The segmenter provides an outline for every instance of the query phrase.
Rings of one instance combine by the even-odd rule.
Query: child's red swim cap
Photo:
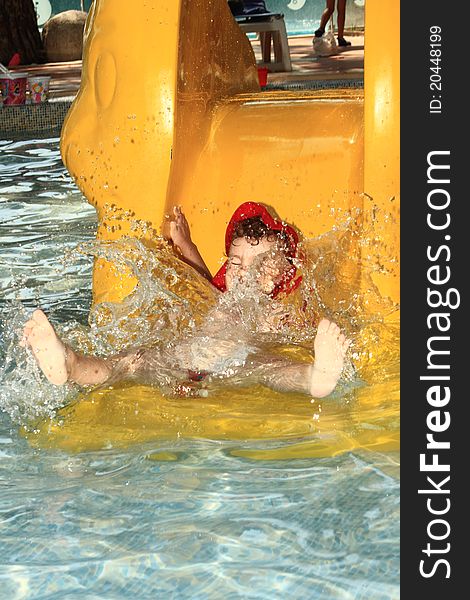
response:
[[[299,239],[297,233],[293,227],[282,221],[273,217],[265,206],[255,202],[245,202],[238,207],[232,216],[226,230],[225,241],[225,248],[227,255],[229,252],[235,229],[244,220],[254,217],[259,217],[269,229],[285,233],[288,246],[286,253],[287,258],[295,258]],[[284,275],[281,281],[270,294],[274,299],[280,292],[290,293],[296,289],[301,284],[302,277],[295,278],[297,271],[296,267],[293,265]],[[211,281],[213,285],[223,292],[227,291],[225,278],[227,266],[226,261]]]

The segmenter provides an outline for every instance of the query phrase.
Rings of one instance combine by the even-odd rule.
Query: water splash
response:
[[[78,246],[77,253],[111,261],[119,272],[132,275],[138,281],[134,291],[121,303],[104,303],[91,308],[88,329],[75,322],[57,328],[62,338],[79,352],[106,357],[139,351],[140,368],[128,378],[157,386],[170,395],[188,380],[188,371],[214,373],[210,381],[193,387],[206,393],[228,383],[240,385],[249,373],[240,369],[249,355],[279,359],[311,360],[313,343],[319,318],[325,317],[335,320],[353,341],[351,353],[352,360],[348,360],[342,380],[351,382],[361,378],[378,381],[393,370],[397,357],[398,328],[383,321],[385,317],[399,308],[380,295],[372,280],[372,273],[395,260],[394,256],[384,257],[383,247],[379,248],[374,221],[365,229],[359,212],[319,238],[301,240],[296,266],[304,279],[298,293],[274,299],[259,292],[258,278],[264,256],[257,257],[249,273],[223,295],[194,270],[177,258],[168,243],[161,238],[154,238],[151,250],[140,239],[124,237],[114,242],[86,242]],[[37,416],[49,416],[78,390],[75,386],[55,387],[45,382],[27,351],[17,349],[18,337],[26,317],[25,310],[15,306],[5,313],[5,364],[0,375],[3,386],[0,406],[17,422]],[[110,386],[121,376],[128,365],[121,360]],[[380,261],[376,258],[378,248],[382,254]]]
[[[2,313],[2,317],[0,321],[0,331],[3,342],[1,349],[0,378],[0,408],[9,414],[14,422],[25,423],[39,416],[46,416],[53,417],[58,407],[62,406],[66,400],[71,400],[71,390],[70,386],[59,387],[50,385],[44,378],[31,353],[17,345],[21,337],[24,324],[29,319],[29,312],[19,303],[11,303]]]

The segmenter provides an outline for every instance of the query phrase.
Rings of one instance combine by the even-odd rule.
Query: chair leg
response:
[[[283,61],[283,53],[281,43],[281,36],[280,32],[277,30],[273,32],[273,46],[275,61],[275,63],[282,63]]]
[[[260,35],[260,40],[262,56],[263,63],[267,63],[271,62],[271,41],[272,35],[269,31],[267,32],[260,32],[259,37]]]
[[[289,50],[287,34],[284,19],[282,19],[279,24],[280,28],[278,33],[281,52],[280,62],[282,62],[284,72],[285,71],[292,71],[292,68],[290,56],[290,50]]]

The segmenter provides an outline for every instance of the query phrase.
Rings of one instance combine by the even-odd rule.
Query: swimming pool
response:
[[[289,412],[278,420],[320,423],[311,435],[288,434],[255,440],[216,434],[221,421],[215,421],[213,439],[198,439],[197,429],[178,421],[170,437],[135,436],[132,444],[75,452],[56,445],[37,445],[24,439],[22,425],[35,408],[49,404],[51,414],[61,398],[52,394],[50,386],[38,380],[28,364],[18,365],[14,335],[29,307],[41,305],[60,323],[73,319],[85,325],[91,299],[91,258],[72,252],[76,244],[95,236],[95,211],[86,204],[60,162],[57,138],[0,142],[0,225],[1,231],[0,270],[2,313],[0,451],[0,521],[2,542],[0,548],[2,593],[9,598],[169,598],[285,598],[383,600],[399,597],[399,490],[397,453],[357,447],[332,457],[315,457],[301,449],[326,442],[335,432],[321,432],[322,421],[349,418],[353,430],[388,435],[377,416],[356,418],[353,406],[336,397],[320,416],[308,400],[293,399]],[[383,414],[393,387],[376,389],[373,414]],[[243,422],[244,415],[229,408],[223,418]],[[97,426],[84,418],[80,423],[84,429]],[[396,428],[399,415],[392,413],[393,423]]]

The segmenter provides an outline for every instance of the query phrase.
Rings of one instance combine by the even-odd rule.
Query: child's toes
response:
[[[318,328],[318,333],[324,333],[329,330],[328,329],[330,325],[330,321],[327,319],[323,318],[319,323]]]
[[[42,310],[38,309],[37,309],[33,312],[32,319],[31,319],[35,325],[42,325],[46,324],[49,325],[49,322],[45,314]]]
[[[333,337],[337,337],[338,336],[340,332],[340,328],[333,322],[331,322],[328,331]]]

